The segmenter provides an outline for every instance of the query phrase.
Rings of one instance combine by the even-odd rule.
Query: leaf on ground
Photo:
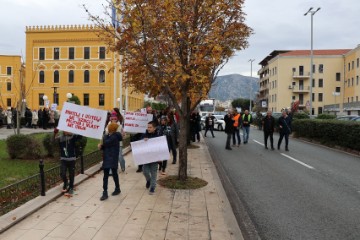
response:
[[[13,217],[12,220],[15,221],[16,219],[16,217]]]

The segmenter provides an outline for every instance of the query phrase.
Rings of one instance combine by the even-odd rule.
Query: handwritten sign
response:
[[[145,130],[146,132],[148,122],[152,120],[152,114],[143,113],[139,112],[127,112],[125,113],[124,130],[125,132],[138,133],[145,133]]]
[[[101,139],[102,137],[107,115],[107,111],[87,107],[74,104],[67,102],[65,102],[62,109],[59,121],[58,129],[80,135],[97,139]]]
[[[131,143],[131,147],[134,161],[137,165],[166,160],[168,160],[170,157],[167,141],[165,136],[160,137],[152,138],[151,138],[147,140],[148,141],[143,140],[132,142]]]

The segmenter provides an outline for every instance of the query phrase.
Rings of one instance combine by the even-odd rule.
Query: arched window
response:
[[[89,70],[85,70],[84,73],[84,83],[89,83],[90,77],[90,75]]]
[[[74,71],[72,70],[70,70],[68,74],[68,82],[70,83],[74,83]]]
[[[59,83],[59,72],[60,71],[56,70],[54,72],[54,83]]]
[[[39,83],[44,83],[45,79],[45,75],[44,71],[40,71],[39,74]]]
[[[100,83],[104,83],[105,81],[105,71],[104,70],[100,70],[99,73],[99,81]]]

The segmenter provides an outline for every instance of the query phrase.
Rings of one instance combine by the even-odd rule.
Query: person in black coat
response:
[[[265,149],[268,149],[267,145],[267,141],[270,136],[271,149],[274,150],[273,141],[273,134],[275,126],[275,119],[272,115],[272,111],[268,110],[270,111],[267,111],[267,115],[262,119],[262,126],[264,133],[264,141]]]
[[[200,124],[201,118],[200,114],[196,111],[193,111],[190,117],[190,129],[193,143],[197,140],[199,143],[200,139],[200,134],[201,128]],[[196,136],[196,140],[195,139]]]
[[[108,179],[110,170],[111,168],[113,178],[115,185],[115,189],[112,194],[113,196],[117,195],[121,193],[118,173],[117,168],[118,170],[118,160],[120,148],[120,144],[119,144],[122,139],[121,133],[117,132],[119,125],[115,123],[110,123],[108,126],[108,134],[104,135],[102,143],[98,145],[99,149],[103,150],[103,162],[102,167],[104,172],[103,181],[103,194],[100,200],[102,201],[108,199],[108,191],[107,193],[108,185]]]
[[[283,138],[285,137],[285,150],[288,151],[290,150],[288,148],[289,136],[291,132],[291,117],[288,116],[285,110],[282,111],[282,116],[280,117],[278,121],[279,123],[279,129],[280,137],[278,141],[278,150],[280,150],[280,146]]]
[[[229,150],[233,150],[232,149],[230,146],[230,142],[232,135],[234,131],[234,127],[233,112],[232,110],[228,110],[228,113],[224,116],[225,126],[225,132],[227,135],[226,145],[225,149]]]
[[[215,118],[210,112],[207,117],[205,119],[205,132],[204,136],[206,137],[206,135],[208,131],[209,129],[211,133],[213,138],[215,137],[213,132],[215,120]]]

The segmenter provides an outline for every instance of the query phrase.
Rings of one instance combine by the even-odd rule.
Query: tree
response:
[[[81,101],[80,100],[76,95],[72,95],[71,99],[70,97],[68,101],[75,104],[80,105],[81,105]]]
[[[191,111],[196,107],[201,100],[206,98],[214,80],[220,70],[234,54],[236,50],[242,50],[248,46],[247,39],[253,31],[244,23],[245,15],[242,10],[243,0],[150,0],[116,0],[115,5],[119,17],[118,21],[119,26],[115,31],[109,20],[89,14],[91,20],[100,28],[99,35],[106,40],[112,51],[118,52],[122,57],[120,58],[122,71],[128,76],[125,82],[139,91],[154,96],[161,94],[169,96],[180,116],[179,159],[179,179],[184,181],[187,177],[187,128]],[[113,7],[111,1],[109,7]]]
[[[247,109],[248,111],[250,104],[250,100],[248,99],[239,98],[234,100],[231,103],[234,109],[235,108],[241,108],[242,110],[243,111]]]

